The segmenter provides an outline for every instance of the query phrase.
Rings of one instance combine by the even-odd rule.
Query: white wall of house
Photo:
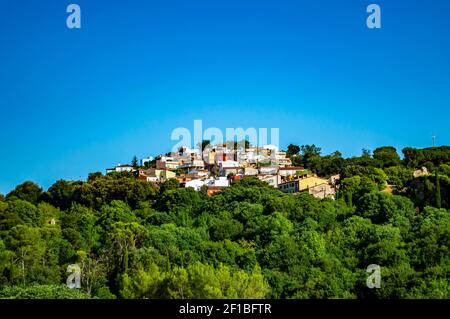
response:
[[[278,170],[278,168],[276,167],[260,167],[260,173],[263,174],[277,174]]]
[[[115,171],[118,172],[131,172],[135,169],[131,166],[118,165],[117,167],[116,165]]]
[[[186,182],[185,185],[186,188],[190,187],[195,189],[196,191],[200,190],[201,187],[205,185],[205,182],[201,180],[197,179],[198,180],[194,180]]]
[[[258,178],[262,181],[267,182],[270,186],[274,187],[278,187],[279,181],[279,177],[276,175],[259,175]]]
[[[235,167],[239,167],[239,163],[236,161],[230,160],[226,160],[228,161],[219,161],[218,163],[220,168],[221,167],[228,167],[226,168]]]
[[[257,170],[259,169],[249,167],[245,168],[245,173],[243,173],[247,176],[253,176],[258,175],[259,171]]]
[[[209,179],[205,181],[208,186],[221,187],[229,187],[230,185],[229,180],[226,178],[228,177],[220,177],[217,179]]]

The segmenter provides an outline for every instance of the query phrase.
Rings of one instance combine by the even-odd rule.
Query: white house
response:
[[[225,177],[220,177],[217,179],[209,179],[205,181],[208,186],[217,187],[229,187],[230,185],[230,184],[229,180]]]
[[[206,184],[204,181],[197,179],[196,180],[192,180],[185,183],[185,188],[191,187],[192,188],[197,191],[201,189],[200,188]]]
[[[113,172],[132,172],[136,170],[133,167],[133,166],[127,164],[125,165],[121,165],[120,163],[114,168],[110,168],[106,170],[106,172],[107,174]]]
[[[258,175],[259,172],[257,168],[250,167],[246,167],[245,170],[245,171],[244,175],[247,176],[254,176]]]
[[[276,175],[278,172],[278,167],[273,167],[274,166],[270,167],[260,167],[260,174],[267,175]]]
[[[267,183],[271,186],[276,188],[277,186],[278,188],[279,181],[279,177],[276,175],[258,175],[258,178],[262,181]]]

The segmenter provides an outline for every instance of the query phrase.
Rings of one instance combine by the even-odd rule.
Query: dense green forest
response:
[[[402,159],[393,147],[378,148],[372,153],[365,149],[360,157],[343,158],[339,151],[322,157],[320,148],[313,145],[300,146],[290,145],[287,150],[294,164],[302,165],[321,176],[342,175],[336,200],[315,198],[306,193],[285,194],[253,177],[235,181],[231,187],[208,198],[205,189],[197,192],[190,188],[181,188],[176,180],[170,180],[160,186],[136,180],[131,173],[90,174],[86,182],[59,180],[46,191],[31,182],[25,182],[4,196],[0,195],[0,298],[450,298],[450,146],[422,149],[404,148]],[[75,263],[81,266],[81,289],[70,289],[66,287],[67,266]],[[381,289],[370,289],[366,287],[367,267],[371,264],[381,265]],[[413,171],[426,166],[428,173],[414,178]]]

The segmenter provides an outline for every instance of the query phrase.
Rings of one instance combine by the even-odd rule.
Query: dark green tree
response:
[[[160,188],[160,194],[161,194],[168,190],[172,190],[176,189],[180,187],[180,184],[178,180],[174,178],[171,178],[163,183]]]
[[[77,289],[71,289],[64,285],[33,285],[35,286],[24,287],[18,286],[10,287],[6,287],[0,290],[0,298],[13,299],[78,299],[88,299],[91,297],[89,295]]]
[[[100,172],[93,172],[95,173],[90,173],[88,176],[88,182],[94,182],[95,180],[103,177],[103,174]]]
[[[48,190],[48,195],[49,201],[53,206],[58,207],[62,209],[69,209],[73,202],[80,202],[80,196],[81,188],[84,182],[74,181],[59,180],[51,186]]]
[[[19,199],[27,201],[35,205],[37,204],[43,192],[41,187],[30,181],[27,181],[19,185],[12,191],[8,194],[6,198],[10,198],[15,197]]]
[[[211,141],[209,140],[202,140],[201,144],[200,141],[197,146],[199,147],[201,151],[204,151],[208,146],[212,146],[210,145]]]
[[[298,145],[290,144],[289,143],[287,150],[287,154],[289,157],[296,156],[300,153],[300,147]]]
[[[435,174],[436,192],[436,206],[437,208],[441,208],[442,203],[441,198],[441,194],[440,179],[438,174],[436,170]]]
[[[132,159],[131,164],[133,168],[137,169],[139,165],[138,162],[137,156],[135,155]]]
[[[381,168],[395,166],[399,165],[401,160],[395,148],[391,146],[383,146],[385,147],[380,147],[375,149],[373,153],[373,158],[378,161],[379,161]]]

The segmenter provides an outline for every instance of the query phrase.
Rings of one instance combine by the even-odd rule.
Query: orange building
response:
[[[208,186],[207,195],[210,196],[211,196],[216,193],[221,191],[225,188],[227,187],[219,186],[210,186],[209,188]]]

